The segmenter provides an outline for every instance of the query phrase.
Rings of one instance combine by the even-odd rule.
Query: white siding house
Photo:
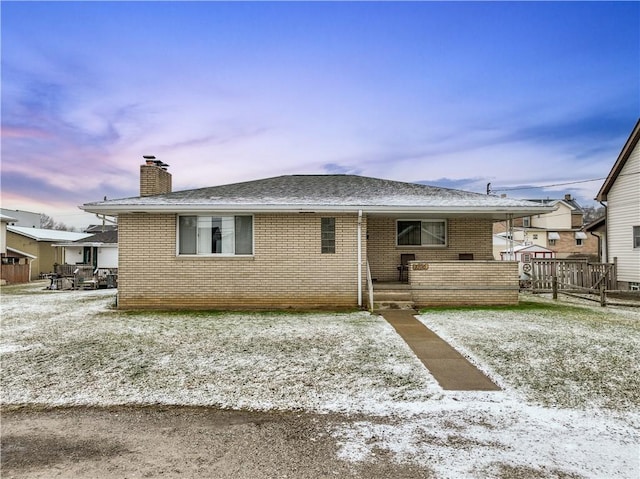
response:
[[[623,289],[640,289],[640,149],[638,143],[640,139],[640,121],[639,119],[621,151],[612,169],[600,190],[596,199],[602,202],[606,202],[607,210],[606,223],[607,249],[606,254],[610,263],[616,258],[618,265],[618,285]]]
[[[7,228],[7,224],[15,220],[14,218],[7,216],[3,214],[0,214],[0,254],[4,256],[7,252],[6,235]]]
[[[62,263],[74,265],[78,264],[91,265],[95,268],[100,269],[113,269],[118,268],[118,234],[117,230],[113,230],[95,234],[82,239],[71,242],[59,243],[54,245],[62,248],[63,252]]]

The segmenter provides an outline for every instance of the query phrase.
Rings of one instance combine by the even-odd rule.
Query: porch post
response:
[[[357,270],[358,292],[358,306],[361,307],[362,305],[362,243],[361,239],[362,231],[362,212],[361,208],[358,212],[357,235],[357,257],[358,265]]]

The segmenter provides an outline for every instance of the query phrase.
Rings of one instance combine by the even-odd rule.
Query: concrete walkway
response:
[[[453,348],[414,317],[415,311],[411,310],[387,310],[379,312],[396,330],[439,383],[443,389],[448,390],[486,391],[501,390],[498,386]]]

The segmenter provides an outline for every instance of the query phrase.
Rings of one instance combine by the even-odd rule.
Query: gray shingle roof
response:
[[[280,208],[284,209],[305,208],[330,209],[361,208],[368,211],[388,208],[395,209],[473,209],[530,210],[534,212],[549,212],[552,208],[523,200],[504,198],[459,190],[352,175],[288,175],[238,183],[176,192],[160,195],[109,200],[85,204],[82,209],[95,212],[141,211],[177,209],[189,210],[198,208],[221,209],[239,208],[245,210],[252,209],[256,211]]]
[[[114,244],[118,244],[118,230],[108,231],[97,233],[80,240],[76,240],[75,243],[95,243]]]
[[[89,237],[91,234],[64,231],[60,230],[54,230],[38,228],[34,228],[14,226],[7,226],[7,231],[31,238],[37,241],[73,241],[83,239]]]
[[[565,203],[565,204],[574,209],[574,213],[578,214],[579,213],[583,213],[582,207],[578,203],[574,198],[569,200],[565,199],[526,199],[528,201],[544,205],[554,206],[561,202]]]

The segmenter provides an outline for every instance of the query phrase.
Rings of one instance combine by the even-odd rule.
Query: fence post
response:
[[[599,286],[600,292],[600,303],[601,307],[605,307],[606,305],[606,301],[605,284],[605,280],[601,281]]]
[[[552,276],[552,296],[554,300],[557,300],[558,294],[558,280],[556,275]]]

